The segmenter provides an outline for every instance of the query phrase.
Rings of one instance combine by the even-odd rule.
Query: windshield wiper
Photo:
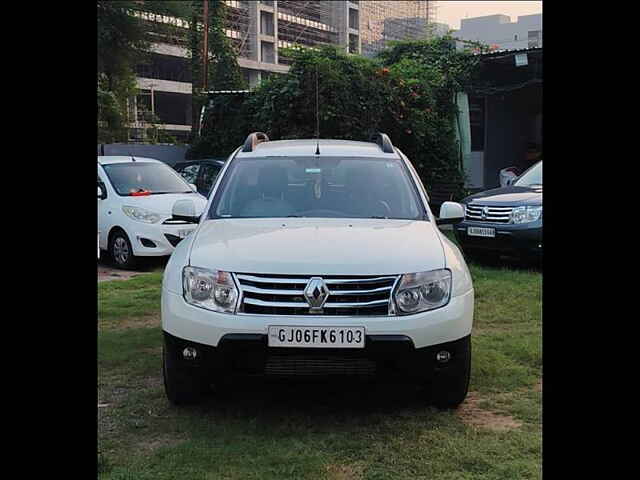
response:
[[[387,219],[390,217],[382,216],[371,216],[368,218],[375,219]]]

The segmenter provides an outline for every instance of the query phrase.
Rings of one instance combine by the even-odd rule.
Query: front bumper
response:
[[[132,247],[134,256],[164,256],[171,255],[180,240],[180,231],[190,230],[192,234],[198,225],[192,224],[169,225],[160,223],[158,224],[146,224],[139,222],[132,223],[126,228]],[[151,241],[156,246],[149,246]]]
[[[412,343],[415,348],[421,348],[457,340],[470,334],[472,329],[474,302],[474,289],[452,298],[446,306],[434,310],[406,316],[380,316],[376,317],[356,316],[351,317],[303,316],[291,316],[236,314],[217,313],[187,304],[181,295],[163,288],[161,305],[162,327],[164,331],[176,337],[210,346],[216,347],[226,334],[254,334],[267,336],[269,325],[315,326],[364,326],[367,337],[374,335],[405,335]]]
[[[453,226],[454,234],[463,251],[483,251],[501,253],[505,255],[528,256],[541,256],[543,251],[542,230],[542,219],[528,224],[515,225],[472,221],[464,221]],[[468,236],[467,227],[482,227],[495,229],[495,238],[486,237]]]
[[[429,381],[436,376],[462,375],[468,362],[470,335],[456,340],[417,349],[409,337],[401,335],[367,335],[364,349],[273,348],[267,346],[267,336],[263,334],[226,334],[215,347],[175,337],[165,331],[164,338],[166,353],[171,356],[182,369],[197,371],[199,376],[213,382],[223,382],[234,377],[257,377],[266,380],[284,380],[294,378],[305,381],[312,380],[355,380],[382,379],[394,382],[416,381],[421,382]],[[447,350],[451,355],[449,362],[443,363],[436,361],[436,353]],[[195,359],[184,359],[182,352],[187,347],[195,348],[197,352]]]

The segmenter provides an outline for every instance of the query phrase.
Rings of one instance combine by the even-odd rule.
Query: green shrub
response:
[[[187,154],[189,158],[208,156],[227,156],[242,143],[251,131],[263,131],[273,140],[281,139],[312,138],[316,136],[316,79],[318,84],[320,137],[368,141],[372,133],[379,131],[387,133],[394,144],[411,159],[425,184],[452,183],[460,187],[454,197],[463,197],[464,176],[455,133],[455,93],[468,87],[478,62],[468,51],[455,51],[450,37],[430,40],[397,42],[375,59],[346,54],[337,47],[325,46],[318,49],[298,48],[288,49],[284,52],[292,61],[289,74],[272,76],[245,98],[221,95],[208,111],[202,134]]]

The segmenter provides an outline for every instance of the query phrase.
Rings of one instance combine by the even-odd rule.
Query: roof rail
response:
[[[265,133],[261,132],[253,132],[247,136],[242,149],[243,152],[249,152],[254,150],[256,146],[260,143],[269,141],[269,137]]]
[[[380,147],[384,153],[394,153],[394,149],[393,145],[391,141],[387,135],[381,132],[376,132],[371,135],[370,141],[377,143]]]

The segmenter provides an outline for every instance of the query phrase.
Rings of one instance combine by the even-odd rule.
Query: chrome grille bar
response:
[[[285,289],[281,290],[277,289],[272,289],[260,288],[248,285],[243,285],[243,291],[246,292],[266,294],[277,295],[304,295],[304,290],[292,289]],[[392,285],[384,287],[366,290],[340,290],[332,291],[330,295],[363,295],[384,292],[392,289]]]
[[[245,280],[262,283],[281,283],[285,284],[298,283],[302,283],[306,284],[312,276],[312,275],[306,277],[292,278],[268,277],[254,276],[247,274],[237,274],[236,277],[240,280]],[[327,284],[358,283],[373,283],[385,280],[395,280],[396,276],[386,276],[382,277],[377,277],[371,278],[369,277],[360,279],[351,277],[339,278],[340,279],[324,278],[324,279]]]
[[[263,301],[251,298],[245,298],[243,303],[253,305],[275,307],[302,308],[307,308],[310,306],[305,302],[277,302]],[[343,308],[347,307],[351,308],[356,307],[367,307],[384,305],[388,305],[388,299],[378,300],[369,302],[335,303],[326,302],[323,309],[332,308]]]

